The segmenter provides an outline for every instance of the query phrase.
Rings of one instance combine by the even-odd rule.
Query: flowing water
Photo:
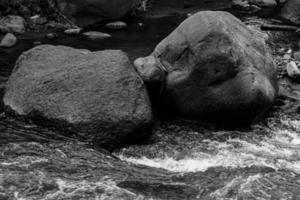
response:
[[[84,143],[47,128],[36,125],[28,120],[21,119],[5,114],[2,107],[0,113],[0,200],[64,200],[129,199],[148,200],[168,199],[172,200],[191,199],[211,200],[224,199],[266,199],[275,200],[300,199],[300,118],[297,114],[300,110],[299,104],[300,96],[300,86],[283,80],[282,84],[288,92],[286,96],[279,98],[268,117],[263,122],[246,128],[228,129],[188,120],[179,119],[162,114],[158,115],[152,137],[142,145],[133,145],[110,153],[100,149],[95,149]],[[131,59],[149,54],[157,43],[169,33],[183,18],[171,17],[170,18],[145,20],[143,28],[137,26],[138,20],[129,23],[130,27],[126,30],[118,32],[110,32],[114,37],[104,41],[91,41],[81,37],[69,37],[61,35],[57,40],[49,41],[38,34],[33,33],[23,36],[17,46],[11,49],[0,49],[0,85],[4,86],[7,79],[17,58],[21,52],[32,47],[36,40],[46,43],[67,45],[79,48],[87,48],[93,50],[115,48],[125,50]]]

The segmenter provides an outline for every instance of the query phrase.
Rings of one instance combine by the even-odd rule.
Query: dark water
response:
[[[73,138],[66,137],[62,134],[20,119],[6,115],[1,107],[0,116],[0,200],[55,200],[140,199],[168,199],[172,200],[191,199],[238,199],[268,199],[272,200],[295,199],[300,199],[300,118],[297,113],[299,112],[300,86],[291,84],[282,80],[281,85],[289,89],[287,95],[280,97],[268,117],[261,123],[247,128],[235,130],[227,130],[207,124],[164,116],[157,117],[157,121],[152,138],[143,145],[138,145],[127,147],[110,154],[103,150],[96,150]],[[110,32],[114,37],[104,41],[92,41],[81,37],[69,37],[62,35],[56,40],[52,41],[45,39],[43,35],[32,33],[22,36],[18,45],[11,49],[0,49],[0,83],[4,85],[12,69],[14,62],[21,52],[32,47],[35,41],[46,43],[66,45],[78,48],[87,48],[92,50],[111,49],[121,49],[128,53],[131,59],[149,54],[157,43],[169,33],[183,19],[177,16],[171,18],[144,20],[145,28],[138,27],[137,23],[143,20],[131,20],[129,29],[118,32]]]

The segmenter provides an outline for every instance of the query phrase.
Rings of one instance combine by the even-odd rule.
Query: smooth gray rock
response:
[[[9,48],[15,46],[17,42],[17,40],[16,36],[11,33],[7,33],[2,39],[0,43],[0,47],[5,47]]]
[[[92,40],[97,40],[111,38],[112,36],[110,34],[96,31],[89,31],[82,34],[84,35],[84,36]]]

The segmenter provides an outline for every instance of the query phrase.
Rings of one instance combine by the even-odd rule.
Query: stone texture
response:
[[[280,13],[280,17],[281,17],[285,20],[294,24],[300,24],[300,0],[288,0],[287,2],[282,9]]]
[[[25,21],[22,17],[18,16],[8,15],[10,16],[7,16],[0,18],[0,32],[5,33],[10,33],[23,34],[25,31]]]
[[[22,54],[18,60],[11,76],[9,79],[4,97],[4,104],[20,115],[24,115],[36,119],[41,117],[51,124],[77,134],[85,140],[90,141],[103,146],[115,144],[119,144],[126,139],[142,137],[148,134],[151,129],[152,115],[151,105],[143,82],[134,69],[124,52],[117,50],[108,50],[95,52],[91,52],[87,50],[80,50],[62,46],[41,45],[30,50]]]
[[[263,38],[255,31],[250,29],[239,20],[230,14],[225,12],[217,12],[207,11],[197,13],[183,22],[180,26],[160,43],[156,47],[152,55],[161,61],[167,72],[167,76],[164,83],[165,87],[161,97],[161,102],[164,102],[165,107],[172,111],[189,118],[217,121],[223,123],[248,123],[259,118],[270,108],[277,94],[277,86],[276,67],[270,54]]]
[[[0,45],[0,47],[7,47],[7,48],[15,46],[17,42],[17,38],[15,37],[16,36],[10,33],[7,33],[2,39]]]

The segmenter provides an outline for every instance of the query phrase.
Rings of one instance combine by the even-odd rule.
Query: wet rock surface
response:
[[[108,145],[113,142],[117,144],[128,138],[141,137],[145,136],[151,126],[152,118],[152,114],[151,105],[144,84],[130,63],[125,53],[117,50],[110,50],[94,52],[86,50],[79,50],[63,46],[59,46],[41,45],[26,52],[21,55],[7,84],[4,100],[4,104],[20,115],[25,115],[34,118],[42,117],[54,121],[53,126],[57,125],[61,128],[67,131],[69,126],[70,130],[76,132],[84,140],[93,142],[97,145]]]

